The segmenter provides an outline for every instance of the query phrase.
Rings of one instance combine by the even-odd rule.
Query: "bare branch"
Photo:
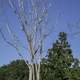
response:
[[[19,9],[24,10],[24,0],[18,0],[19,5]]]
[[[47,37],[48,37],[51,32],[45,31],[47,27],[44,25],[46,21],[45,19],[48,19],[46,18],[47,16],[47,8],[45,6],[47,5],[43,4],[42,0],[30,0],[31,2],[29,6],[28,7],[30,8],[31,14],[27,14],[29,13],[25,11],[24,0],[17,0],[18,3],[17,4],[13,1],[15,0],[9,0],[9,3],[11,8],[14,12],[18,19],[21,25],[22,30],[25,35],[26,39],[26,47],[27,45],[29,49],[28,53],[29,51],[31,59],[31,64],[30,61],[28,60],[29,62],[27,62],[27,61],[23,56],[20,51],[19,44],[18,46],[19,41],[16,35],[13,31],[9,25],[8,23],[7,26],[7,30],[11,38],[11,41],[13,42],[8,41],[5,37],[4,34],[0,28],[0,32],[4,41],[13,47],[17,50],[19,56],[23,59],[24,59],[29,68],[30,76],[29,74],[29,80],[30,80],[30,79],[35,80],[34,76],[35,78],[36,76],[36,80],[39,80],[40,68],[40,62],[42,58],[44,42]],[[45,4],[45,1],[44,2]]]
[[[18,46],[16,46],[12,43],[7,40],[4,35],[1,29],[0,28],[0,33],[4,41],[11,46],[17,50],[19,56],[23,59],[23,57],[21,53],[20,53],[18,48],[16,47]]]

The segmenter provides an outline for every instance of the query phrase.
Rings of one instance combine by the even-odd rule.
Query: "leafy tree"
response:
[[[51,47],[48,51],[48,59],[44,62],[45,66],[43,65],[45,68],[44,69],[44,73],[43,73],[46,78],[46,80],[50,80],[48,79],[53,80],[68,80],[70,77],[70,68],[74,59],[73,60],[72,51],[69,44],[67,40],[67,34],[64,32],[60,32],[59,35],[58,41],[57,39],[56,42],[53,44],[52,49]],[[44,74],[45,73],[47,74]]]
[[[2,66],[0,69],[0,79],[3,80],[27,80],[28,78],[29,73],[28,75],[29,71],[28,66],[26,64],[24,60],[15,60],[17,61],[13,61],[9,64],[5,66]]]

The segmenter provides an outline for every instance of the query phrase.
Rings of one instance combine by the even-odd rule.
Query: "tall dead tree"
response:
[[[3,32],[1,28],[0,30],[0,34],[1,32],[2,37],[6,43],[7,43],[13,47],[17,50],[20,57],[25,60],[26,64],[28,65],[29,71],[29,80],[40,80],[40,74],[41,60],[43,57],[43,50],[44,42],[46,38],[49,34],[52,31],[49,31],[48,27],[50,26],[46,27],[48,26],[44,24],[47,24],[45,23],[47,18],[47,10],[49,6],[50,5],[46,2],[50,0],[43,0],[45,1],[41,0],[9,0],[9,3],[10,7],[13,11],[17,17],[21,25],[21,29],[24,34],[25,34],[26,40],[26,45],[28,48],[29,49],[25,48],[27,49],[29,54],[30,54],[30,59],[28,60],[24,59],[22,52],[21,54],[17,45],[19,41],[16,36],[16,35],[11,29],[9,24],[6,25],[8,33],[11,35],[12,42],[8,41],[5,36],[4,32]],[[25,3],[27,2],[29,8],[29,12],[27,9],[26,11],[26,7]]]

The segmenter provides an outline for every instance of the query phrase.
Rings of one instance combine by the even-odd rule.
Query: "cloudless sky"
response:
[[[70,44],[73,51],[74,58],[75,57],[80,58],[80,34],[75,34],[74,36],[74,33],[76,33],[80,31],[80,0],[46,0],[51,3],[51,6],[48,11],[48,27],[51,27],[49,26],[53,27],[53,33],[47,38],[45,48],[46,46],[46,50],[47,49],[51,47],[53,42],[55,42],[56,38],[57,40],[58,34],[59,32],[63,31],[67,33],[68,35],[68,40]],[[6,23],[10,23],[10,26],[12,26],[13,30],[14,31],[18,33],[19,37],[22,41],[23,45],[25,45],[25,39],[23,38],[24,36],[25,35],[20,33],[22,32],[18,29],[21,29],[19,28],[20,24],[19,24],[15,15],[9,6],[8,1],[9,0],[0,0],[0,28],[3,27],[3,31],[5,32],[5,36],[7,36],[7,39],[11,40],[9,39],[10,35],[8,35],[5,27]],[[20,58],[17,53],[16,50],[4,42],[0,34],[0,65],[7,64],[13,60]],[[22,51],[25,57],[26,54],[26,51],[24,50],[22,50]],[[43,1],[45,0],[41,0]]]

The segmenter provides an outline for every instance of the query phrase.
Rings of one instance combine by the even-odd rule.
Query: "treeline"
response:
[[[46,58],[42,59],[41,66],[41,73],[40,71],[41,80],[80,80],[80,67],[79,65],[80,63],[78,59],[73,57],[72,50],[70,46],[68,41],[67,40],[67,34],[64,32],[60,32],[58,38],[55,42],[55,43],[52,44],[52,48],[48,49],[48,56],[47,54]],[[29,72],[29,71],[28,67],[24,61],[25,60],[14,60],[16,61],[12,61],[10,64],[2,66],[0,69],[0,80],[28,80]]]

